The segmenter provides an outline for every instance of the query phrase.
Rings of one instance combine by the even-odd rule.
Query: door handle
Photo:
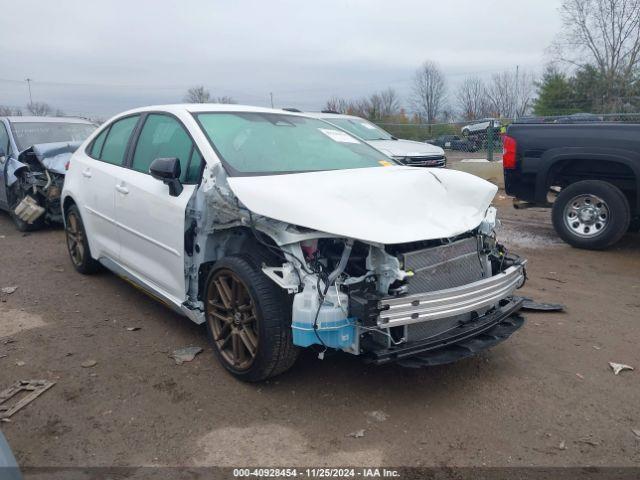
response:
[[[124,185],[120,184],[115,186],[116,190],[122,194],[126,194],[125,195],[129,193],[129,190]]]
[[[86,168],[86,169],[82,171],[82,175],[87,178],[91,178],[92,176],[91,170],[88,168]]]

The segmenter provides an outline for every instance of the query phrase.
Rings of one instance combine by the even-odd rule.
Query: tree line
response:
[[[549,48],[552,59],[539,80],[530,72],[515,69],[494,74],[488,80],[477,76],[467,76],[454,90],[450,89],[442,69],[434,61],[427,61],[415,71],[410,93],[405,103],[414,112],[407,116],[398,93],[390,88],[356,100],[332,97],[326,102],[325,109],[362,116],[374,121],[436,124],[457,121],[471,121],[486,117],[512,118],[535,114],[540,116],[563,115],[582,112],[597,113],[609,113],[640,112],[640,0],[563,0],[560,9],[563,29]]]

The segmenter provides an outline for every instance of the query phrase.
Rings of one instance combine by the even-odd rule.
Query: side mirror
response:
[[[165,183],[169,188],[169,194],[172,196],[179,196],[183,189],[183,187],[179,179],[181,174],[180,160],[177,158],[156,158],[151,164],[149,170],[152,177]]]

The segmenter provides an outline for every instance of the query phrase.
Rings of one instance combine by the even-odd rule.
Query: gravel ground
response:
[[[640,241],[639,235],[629,235],[612,250],[602,252],[578,251],[558,241],[549,224],[549,212],[540,210],[516,211],[510,208],[508,197],[496,197],[504,222],[501,235],[511,249],[529,258],[529,280],[522,292],[540,301],[561,302],[568,308],[565,314],[528,314],[525,326],[510,339],[478,357],[445,366],[411,371],[397,366],[371,367],[348,355],[330,355],[323,362],[306,353],[289,373],[257,386],[234,381],[214,360],[204,329],[183,319],[109,272],[87,277],[75,273],[68,260],[62,231],[54,229],[23,235],[14,229],[8,216],[0,213],[0,287],[18,286],[13,294],[0,294],[0,389],[22,379],[50,379],[57,384],[1,426],[21,466],[257,465],[554,466],[601,465],[640,466],[640,439],[632,431],[640,429]],[[193,362],[178,365],[167,355],[176,348],[194,345],[205,349]],[[629,363],[637,369],[614,376],[607,362]],[[97,362],[94,367],[81,367],[88,360]],[[349,435],[363,429],[363,437]]]

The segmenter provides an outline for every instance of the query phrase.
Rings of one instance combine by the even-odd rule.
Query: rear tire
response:
[[[627,232],[630,222],[630,209],[628,200],[620,189],[607,182],[595,180],[586,180],[572,184],[562,190],[553,204],[552,217],[554,228],[560,237],[566,242],[574,247],[597,250],[606,248],[617,242]]]
[[[67,246],[71,261],[76,271],[82,274],[93,274],[101,268],[99,262],[92,258],[86,233],[78,207],[74,204],[69,207],[65,212],[65,233]]]
[[[296,361],[299,351],[292,343],[291,318],[291,303],[286,293],[263,274],[255,261],[249,255],[225,257],[216,262],[208,275],[205,292],[205,309],[207,328],[216,357],[225,368],[238,379],[249,382],[258,382],[277,375],[289,369]]]

